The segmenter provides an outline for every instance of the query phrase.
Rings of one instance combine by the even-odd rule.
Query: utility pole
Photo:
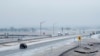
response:
[[[55,25],[53,23],[53,36],[55,33]]]
[[[41,22],[40,23],[40,37],[42,34],[42,24],[45,22],[43,21]]]
[[[61,30],[63,34],[63,32],[64,28],[62,26]]]
[[[41,35],[41,25],[42,23],[40,21],[40,37]]]

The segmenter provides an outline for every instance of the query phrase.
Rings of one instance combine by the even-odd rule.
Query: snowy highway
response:
[[[29,45],[27,49],[25,50],[24,51],[26,51],[33,49],[33,51],[36,47],[37,48],[48,46],[54,44],[59,44],[61,42],[67,41],[66,42],[69,40],[75,41],[74,40],[76,36],[73,37],[71,36],[67,38],[66,37],[56,38],[49,40],[45,41],[47,40],[41,42],[37,44],[35,44]],[[8,50],[0,51],[0,55],[5,56],[9,55],[14,53],[23,52],[23,51],[24,50],[19,49],[19,45],[15,46],[17,47],[13,47],[15,48],[13,49]]]
[[[20,54],[22,52],[26,52],[32,50],[39,49],[37,48],[41,48],[44,47],[42,48],[47,47],[45,48],[49,47],[50,49],[50,46],[58,47],[56,46],[60,44],[61,45],[63,43],[62,47],[64,44],[67,44],[78,40],[74,39],[79,35],[75,35],[71,36],[66,36],[68,37],[65,36],[57,38],[55,37],[56,38],[51,38],[45,39],[39,42],[39,41],[35,43],[34,42],[30,44],[31,43],[27,43],[28,47],[27,49],[23,50],[19,49],[19,45],[14,46],[11,48],[9,49],[8,47],[8,50],[0,50],[0,55],[3,56],[12,56],[10,55],[15,56],[17,56],[15,54],[18,53],[17,55],[18,56],[20,56],[18,54]],[[25,56],[24,54],[23,56]],[[86,36],[87,36],[87,35],[86,34]],[[2,48],[1,47],[1,49],[2,49]]]

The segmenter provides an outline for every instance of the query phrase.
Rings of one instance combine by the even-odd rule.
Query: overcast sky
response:
[[[51,25],[56,24],[56,26],[66,26],[70,27],[70,26],[74,27],[79,26],[98,26],[100,25],[99,21],[100,23],[100,0],[0,0],[0,27],[13,27],[11,26],[18,27],[39,27],[39,23],[43,21],[45,21],[45,23],[43,23],[43,26],[47,27],[48,26],[53,26]]]

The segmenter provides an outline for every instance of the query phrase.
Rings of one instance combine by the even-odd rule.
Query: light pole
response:
[[[45,22],[43,21],[41,22],[40,23],[40,37],[42,34],[42,24]]]
[[[55,24],[53,24],[53,36],[55,33]]]

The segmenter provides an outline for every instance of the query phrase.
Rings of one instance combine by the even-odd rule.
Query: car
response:
[[[20,45],[20,49],[26,49],[27,47],[27,45],[25,43],[21,43]]]

